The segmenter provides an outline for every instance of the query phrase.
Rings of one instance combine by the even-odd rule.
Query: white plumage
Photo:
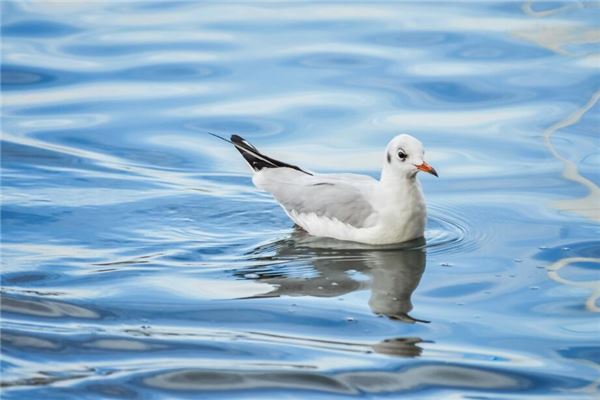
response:
[[[363,175],[349,174],[317,174],[303,170],[296,166],[281,162],[264,155],[239,136],[233,135],[231,141],[244,157],[254,172],[253,181],[256,186],[272,194],[293,221],[312,235],[377,245],[403,242],[424,236],[426,207],[420,183],[416,177],[418,171],[425,171],[437,176],[436,171],[425,162],[422,144],[412,136],[403,134],[392,139],[386,149],[380,180]]]

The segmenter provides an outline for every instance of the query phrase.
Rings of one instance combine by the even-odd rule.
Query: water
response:
[[[2,365],[3,399],[124,398],[247,398],[368,397],[536,399],[594,398],[599,392],[599,163],[598,142],[599,106],[598,3],[337,3],[55,2],[3,1],[2,6]],[[377,249],[311,238],[297,231],[270,197],[253,187],[244,163],[234,149],[204,133],[208,130],[222,134],[239,133],[270,154],[312,170],[358,172],[377,175],[385,145],[396,133],[409,132],[425,143],[429,160],[441,177],[421,176],[429,207],[426,241]]]

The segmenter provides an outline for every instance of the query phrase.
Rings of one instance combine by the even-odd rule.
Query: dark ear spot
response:
[[[387,162],[390,163],[391,163],[391,155],[388,151],[387,156]]]

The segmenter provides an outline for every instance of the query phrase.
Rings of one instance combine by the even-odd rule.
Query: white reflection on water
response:
[[[34,90],[30,92],[22,91],[7,93],[3,93],[3,107],[13,107],[17,106],[55,103],[68,103],[82,101],[101,101],[105,100],[124,101],[143,97],[147,99],[158,99],[210,93],[217,91],[223,92],[227,89],[227,85],[201,83],[181,85],[175,85],[171,83],[137,83],[130,82],[125,85],[118,83],[96,83],[89,85],[79,85],[63,88],[59,87],[42,91]]]
[[[557,208],[576,213],[596,221],[600,222],[600,188],[597,184],[581,175],[575,162],[562,155],[555,147],[552,143],[552,137],[557,131],[576,124],[593,108],[600,98],[600,91],[597,91],[585,105],[574,112],[566,118],[554,124],[543,132],[544,143],[553,156],[563,163],[563,177],[577,183],[581,184],[588,190],[588,194],[583,198],[559,200],[553,203]]]
[[[600,266],[600,258],[572,257],[561,259],[547,267],[549,277],[557,282],[567,285],[591,290],[592,294],[588,298],[585,303],[587,310],[594,312],[600,312],[600,305],[597,304],[598,299],[600,299],[600,280],[592,280],[580,281],[568,279],[561,276],[559,271],[563,268],[575,263],[594,263]]]
[[[527,15],[538,18],[550,16],[559,14],[576,9],[585,7],[585,3],[580,1],[575,0],[568,2],[564,2],[556,7],[548,9],[540,10],[535,10],[535,8],[540,1],[534,0],[526,0],[522,5],[522,9]]]
[[[321,92],[290,92],[283,95],[279,95],[273,94],[268,96],[252,97],[248,97],[243,100],[228,100],[224,102],[211,103],[179,109],[175,109],[169,112],[169,114],[184,116],[223,116],[248,115],[257,116],[283,112],[288,110],[311,106],[317,107],[330,105],[341,106],[347,105],[360,106],[374,105],[374,101],[358,93],[338,92],[332,91],[325,94]]]
[[[481,110],[418,112],[413,111],[400,114],[390,115],[376,120],[377,125],[382,126],[401,126],[405,129],[420,130],[446,129],[455,130],[460,129],[461,132],[469,132],[475,134],[479,134],[482,129],[488,130],[500,130],[509,128],[520,121],[529,120],[533,119],[538,120],[542,116],[557,110],[557,107],[550,107],[541,104],[537,107],[533,106],[527,107],[508,107],[488,108]]]

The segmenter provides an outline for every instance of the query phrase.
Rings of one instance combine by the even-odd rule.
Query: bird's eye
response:
[[[402,151],[399,151],[398,154],[398,158],[399,156],[400,160],[405,161],[407,157],[407,154]]]

